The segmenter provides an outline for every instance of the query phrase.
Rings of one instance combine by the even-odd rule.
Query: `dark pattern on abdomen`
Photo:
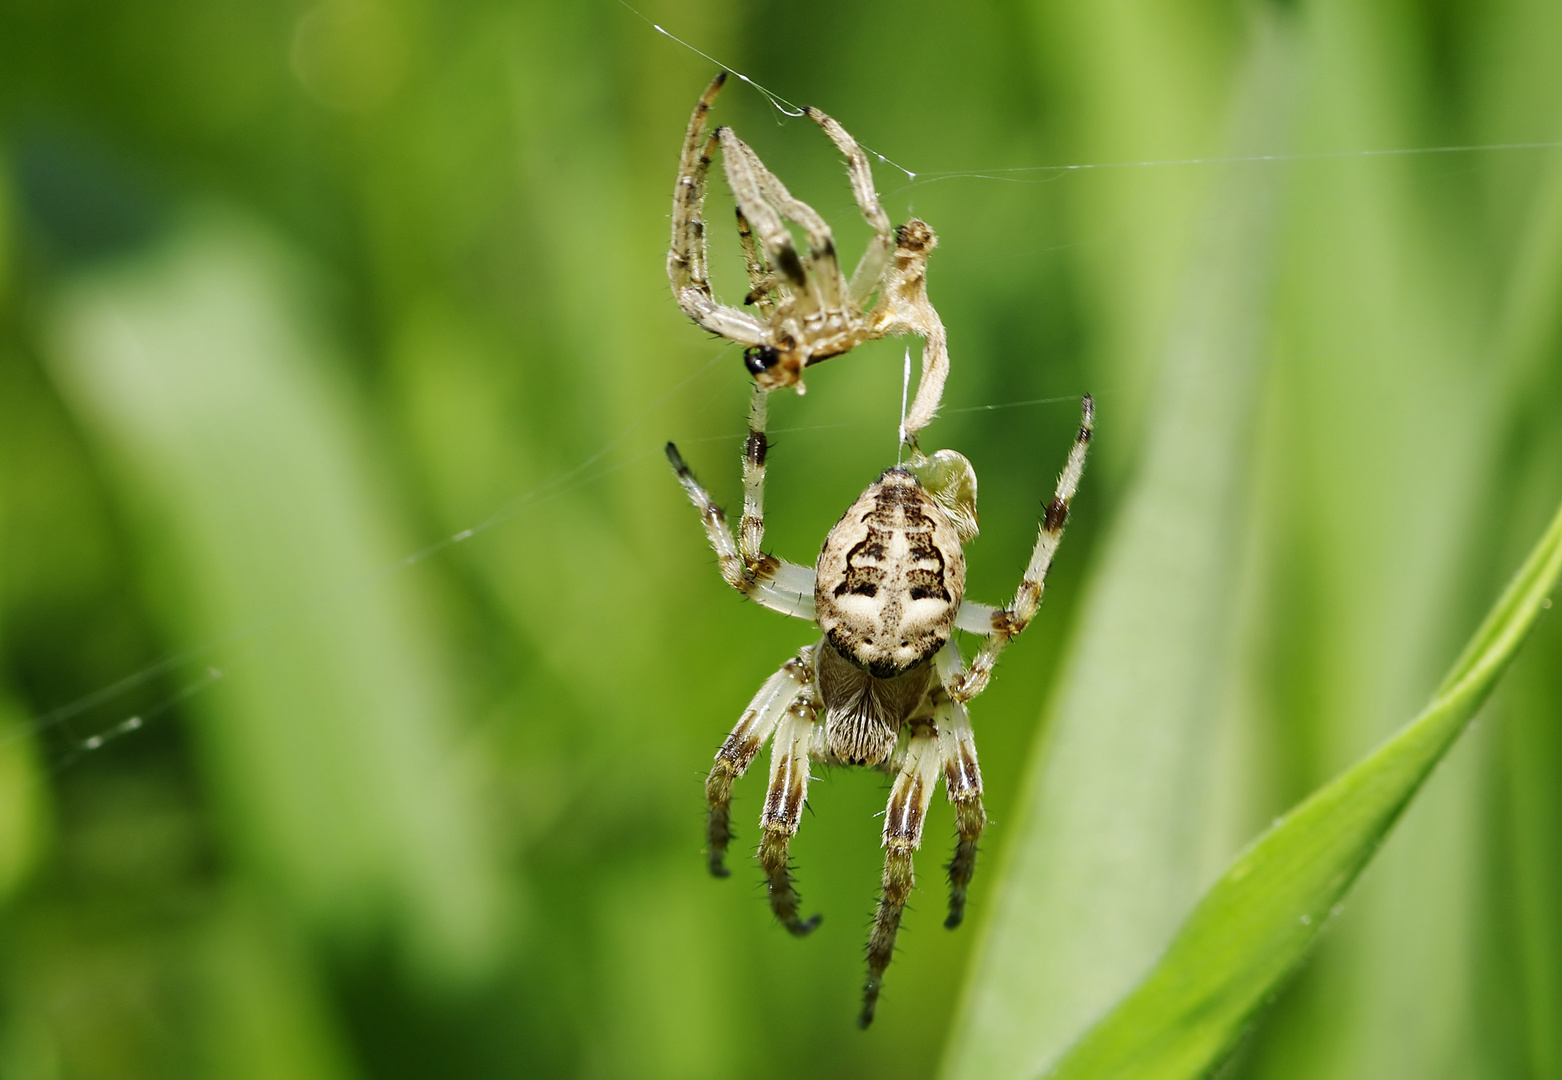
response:
[[[882,528],[870,528],[868,535],[848,552],[846,561],[847,567],[844,579],[833,591],[837,598],[847,594],[875,597],[886,573],[882,564],[887,552],[888,535]]]

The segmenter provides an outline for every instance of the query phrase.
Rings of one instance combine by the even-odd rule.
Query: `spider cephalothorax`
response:
[[[675,298],[686,315],[708,331],[745,346],[744,363],[758,384],[768,389],[794,387],[801,393],[803,369],[871,340],[908,334],[923,337],[922,377],[903,430],[909,440],[932,419],[949,368],[944,326],[926,295],[926,262],[937,241],[932,228],[916,218],[894,229],[878,200],[867,155],[840,124],[815,108],[803,112],[821,127],[847,159],[854,197],[875,234],[848,281],[840,267],[830,227],[814,209],[794,197],[729,126],[705,133],[707,114],[726,77],[723,72],[709,85],[693,112],[684,142],[675,193],[667,269]],[[737,225],[751,287],[744,302],[755,314],[716,302],[709,281],[703,211],[708,170],[718,146],[736,205]],[[808,253],[799,254],[787,222],[797,225],[807,237]]]
[[[882,837],[887,852],[882,894],[870,939],[861,1025],[870,1024],[913,878],[912,854],[920,844],[925,815],[940,773],[956,810],[957,846],[948,870],[951,889],[947,927],[960,924],[983,825],[980,769],[965,703],[985,689],[998,654],[1033,618],[1082,472],[1093,423],[1093,404],[1087,395],[1077,437],[1041,525],[1036,545],[1013,603],[1001,610],[964,599],[965,563],[962,545],[975,535],[976,478],[968,461],[953,451],[913,456],[910,467],[889,469],[857,499],[828,534],[813,570],[763,552],[763,492],[766,457],[766,389],[755,384],[743,461],[745,504],[736,542],[722,512],[669,442],[666,453],[703,521],[726,582],[763,606],[813,622],[823,634],[768,679],[722,745],[706,782],[710,872],[725,878],[732,788],[768,739],[773,741],[769,786],[761,818],[759,854],[774,915],[795,935],[810,933],[819,918],[802,919],[788,864],[788,842],[796,832],[807,791],[810,762],[873,767],[894,776]],[[968,671],[951,634],[956,628],[986,636]]]

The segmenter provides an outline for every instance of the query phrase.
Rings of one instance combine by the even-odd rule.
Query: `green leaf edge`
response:
[[[1240,1037],[1250,1020],[1294,969],[1409,802],[1486,699],[1528,635],[1562,572],[1562,510],[1561,506],[1546,531],[1443,680],[1428,707],[1356,765],[1308,797],[1250,844],[1206,893],[1146,978],[1044,1073],[1047,1080],[1180,1080],[1207,1074]]]

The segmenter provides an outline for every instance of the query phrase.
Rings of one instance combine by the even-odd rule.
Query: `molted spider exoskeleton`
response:
[[[854,197],[875,234],[848,282],[839,265],[830,228],[815,210],[794,197],[728,126],[705,135],[706,116],[725,79],[724,71],[706,89],[693,113],[684,142],[674,197],[668,272],[674,295],[683,311],[705,330],[746,346],[745,363],[758,384],[768,389],[795,386],[801,394],[803,369],[873,339],[911,334],[924,338],[921,379],[903,429],[908,445],[934,416],[949,366],[945,329],[926,295],[926,261],[938,241],[931,227],[916,218],[894,229],[878,200],[867,156],[841,125],[815,108],[804,109],[806,115],[820,125],[846,158]],[[756,314],[716,303],[709,283],[703,206],[709,165],[718,146],[723,150],[725,171],[737,205],[737,225],[751,284],[745,303],[758,309]],[[786,222],[798,225],[807,236],[808,254],[800,257]]]
[[[724,515],[669,442],[666,454],[703,521],[726,583],[762,605],[817,624],[824,637],[802,649],[766,681],[719,750],[705,787],[708,803],[707,850],[711,873],[724,878],[732,786],[773,737],[769,785],[761,818],[759,854],[774,915],[795,935],[808,934],[820,918],[802,919],[788,863],[788,841],[796,833],[807,790],[810,762],[873,767],[894,777],[881,839],[887,851],[881,896],[867,951],[868,972],[859,1024],[869,1025],[913,880],[912,854],[920,845],[924,819],[940,772],[956,814],[957,844],[949,869],[949,928],[960,925],[984,820],[980,771],[966,704],[987,686],[998,654],[1033,618],[1083,470],[1093,425],[1093,400],[1085,396],[1078,435],[1043,516],[1037,542],[1012,604],[1002,609],[966,601],[963,544],[976,535],[976,478],[966,458],[947,450],[883,472],[830,530],[813,570],[762,551],[767,390],[755,384],[743,461],[744,506],[736,543]],[[986,636],[968,670],[951,635],[956,628]]]

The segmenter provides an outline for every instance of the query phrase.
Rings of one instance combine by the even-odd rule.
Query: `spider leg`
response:
[[[781,180],[766,168],[752,149],[727,127],[720,129],[725,168],[740,209],[751,219],[767,254],[781,268],[796,289],[810,297],[814,311],[839,309],[846,291],[846,283],[837,259],[831,229],[814,209],[792,195]],[[781,219],[793,221],[807,234],[810,251],[806,265],[799,260],[790,234]],[[756,214],[754,208],[762,203],[766,210]]]
[[[915,727],[907,746],[904,761],[893,785],[886,813],[882,842],[887,852],[882,881],[882,892],[867,948],[867,974],[858,1026],[865,1028],[872,1023],[885,971],[891,960],[902,913],[914,883],[913,854],[920,845],[926,814],[941,766],[937,728],[925,721],[912,721]]]
[[[1008,608],[992,611],[989,619],[988,636],[975,657],[970,669],[950,692],[954,700],[963,703],[981,693],[988,684],[998,656],[1011,640],[1024,630],[1040,606],[1046,578],[1063,533],[1070,505],[1080,483],[1093,430],[1094,409],[1093,400],[1087,393],[1082,400],[1082,416],[1076,439],[1057,483],[1054,496],[1045,509],[1036,544],[1014,600]],[[957,624],[973,622],[983,606],[975,604],[969,617],[962,603],[961,615],[957,615]]]
[[[747,565],[762,555],[764,528],[763,508],[766,460],[768,452],[767,428],[767,414],[768,390],[756,382],[751,385],[751,399],[747,435],[743,456],[744,505],[738,536],[739,551]]]
[[[815,108],[805,106],[804,113],[818,123],[848,161],[848,170],[855,198],[864,217],[876,233],[852,274],[848,294],[853,305],[859,307],[880,287],[895,241],[889,218],[878,199],[868,158],[854,138],[837,121]]]
[[[755,550],[745,556],[734,541],[724,513],[687,467],[673,443],[666,445],[667,456],[690,500],[699,511],[724,580],[737,591],[765,607],[809,621],[816,619],[814,596],[815,570]],[[757,494],[762,477],[762,470],[755,485]]]
[[[981,798],[982,784],[973,731],[964,704],[950,698],[944,693],[938,693],[934,716],[939,735],[939,747],[948,797],[955,809],[957,837],[956,848],[948,868],[950,891],[946,928],[955,929],[963,921],[967,890],[974,874],[979,839],[987,821]],[[957,682],[961,674],[962,664],[958,648],[951,639],[936,660],[939,679],[945,687]]]
[[[784,218],[802,227],[808,238],[809,250],[808,266],[818,289],[821,307],[826,310],[840,309],[848,290],[835,248],[832,231],[821,215],[806,203],[794,197],[780,180],[754,156],[756,174],[765,196],[778,210]]]
[[[730,876],[723,859],[731,839],[730,808],[733,785],[746,771],[787,710],[812,680],[811,650],[809,646],[797,657],[790,659],[766,681],[722,744],[706,782],[706,795],[709,811],[707,825],[707,856],[711,874],[719,878]]]
[[[722,127],[717,131],[724,153],[724,168],[738,209],[757,232],[765,254],[779,270],[787,284],[796,292],[807,292],[809,285],[806,270],[779,213],[765,198],[755,170],[759,160],[730,128]]]
[[[738,233],[752,289],[744,301],[755,305],[763,318],[768,319],[776,306],[776,292],[778,281],[769,261],[757,245],[751,225],[739,206],[736,211]]]
[[[773,747],[768,791],[761,819],[762,833],[758,856],[766,875],[768,897],[773,914],[794,936],[806,936],[821,922],[818,914],[805,921],[798,916],[799,898],[794,886],[789,864],[789,841],[797,832],[809,780],[809,753],[815,727],[816,709],[811,701],[800,698],[791,704],[777,727]]]
[[[921,372],[917,392],[908,410],[903,429],[906,442],[914,449],[917,444],[916,435],[934,419],[940,403],[950,364],[947,348],[947,334],[936,312],[926,302],[924,289],[922,296],[926,310],[922,333],[924,344],[921,359]]]
[[[924,221],[913,219],[895,229],[895,248],[890,265],[885,273],[878,302],[869,318],[871,337],[878,338],[911,334],[924,338],[918,389],[907,413],[903,431],[906,444],[916,450],[916,434],[934,418],[940,403],[950,364],[947,348],[947,334],[940,318],[928,299],[926,287],[927,260],[937,244],[936,234]]]
[[[718,140],[716,135],[704,136],[707,114],[727,75],[722,71],[707,88],[693,112],[682,149],[673,205],[671,244],[667,262],[669,280],[679,307],[696,323],[715,334],[750,346],[768,343],[766,328],[748,313],[716,303],[709,285],[704,221],[702,216],[708,170]]]

